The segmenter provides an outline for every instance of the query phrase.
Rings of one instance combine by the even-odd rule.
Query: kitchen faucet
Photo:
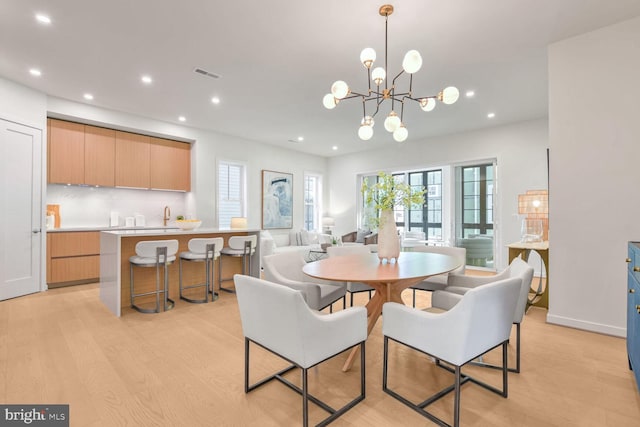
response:
[[[167,206],[164,207],[163,221],[163,225],[167,227],[167,223],[170,219],[170,208]]]

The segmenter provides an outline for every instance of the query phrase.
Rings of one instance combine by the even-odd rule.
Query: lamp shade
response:
[[[518,195],[518,214],[536,214],[541,215],[538,217],[546,217],[548,214],[548,190],[530,190],[523,194]]]
[[[373,135],[373,130],[372,126],[366,124],[362,124],[359,128],[358,133],[358,135],[360,139],[365,141],[370,139]]]
[[[393,111],[391,111],[391,112],[387,117],[384,122],[384,126],[387,131],[392,133],[399,127],[401,123],[400,119],[397,114]]]
[[[370,68],[376,58],[376,53],[374,49],[372,48],[366,48],[364,49],[363,49],[360,55],[360,59],[363,64],[366,68]]]
[[[322,220],[322,225],[325,227],[331,227],[335,226],[335,219],[332,217],[323,217]]]
[[[428,112],[432,111],[435,107],[436,106],[436,102],[434,98],[424,98],[420,100],[420,106],[423,111]]]
[[[409,50],[405,55],[402,64],[404,71],[410,74],[417,72],[421,68],[422,64],[422,59],[420,53],[416,50]]]
[[[404,125],[405,124],[401,124],[393,133],[393,137],[395,141],[400,142],[402,142],[406,140],[408,136],[408,131]]]
[[[458,100],[459,96],[459,90],[455,87],[451,86],[446,88],[442,91],[441,101],[446,104],[452,104],[456,102]]]
[[[349,89],[347,83],[341,80],[337,80],[339,81],[334,82],[331,88],[331,92],[335,98],[340,99],[342,99],[348,95]]]
[[[376,67],[372,72],[371,77],[377,86],[380,86],[386,77],[386,72],[384,68],[380,67]]]
[[[336,98],[330,92],[323,97],[323,104],[325,108],[329,109],[333,109],[337,105]]]
[[[247,218],[245,217],[233,217],[231,218],[230,227],[232,229],[246,229],[247,227]]]

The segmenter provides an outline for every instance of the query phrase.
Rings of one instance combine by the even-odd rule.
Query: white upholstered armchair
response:
[[[281,382],[302,395],[302,408],[303,426],[308,426],[308,401],[311,401],[331,414],[318,425],[326,425],[365,398],[365,341],[367,337],[367,315],[365,307],[354,307],[332,314],[320,314],[310,309],[305,302],[300,291],[249,276],[235,275],[234,278],[245,344],[245,362],[244,389],[246,393],[274,379]],[[358,344],[361,350],[360,393],[357,397],[338,409],[334,409],[310,394],[308,388],[308,369]],[[288,361],[291,365],[264,379],[250,385],[250,342],[252,342]],[[283,376],[296,367],[302,370],[302,387],[298,387]]]
[[[420,251],[421,252],[442,254],[454,257],[460,264],[460,266],[454,270],[448,273],[430,277],[417,284],[410,287],[412,294],[413,307],[415,307],[417,290],[426,291],[431,291],[431,292],[444,289],[447,285],[450,276],[457,275],[464,275],[465,271],[466,257],[466,249],[464,248],[443,246],[431,246],[421,245],[413,248],[414,252]]]
[[[441,291],[434,292],[432,299],[432,306],[439,309],[448,310],[457,304],[461,299],[463,295],[471,289],[500,280],[510,278],[517,278],[521,280],[519,295],[513,318],[513,322],[516,326],[516,367],[508,369],[513,372],[519,373],[521,366],[520,358],[521,326],[527,306],[528,296],[533,278],[534,270],[532,267],[520,258],[515,258],[507,268],[496,275],[490,276],[477,276],[451,275],[448,279],[448,285]],[[477,364],[495,368],[495,366],[486,364],[481,362]]]
[[[332,312],[332,304],[338,300],[345,298],[346,290],[346,284],[342,283],[314,282],[310,282],[311,278],[305,275],[302,270],[306,262],[301,253],[276,253],[263,258],[264,279],[276,283],[301,291],[304,299],[310,307],[315,310],[321,310],[328,306]]]
[[[514,312],[520,290],[520,278],[510,278],[469,290],[451,310],[439,314],[422,311],[396,303],[385,303],[383,307],[384,317],[383,327],[384,343],[383,368],[383,390],[406,405],[440,425],[448,425],[424,408],[452,391],[455,391],[454,404],[454,426],[458,426],[460,417],[460,385],[470,381],[504,397],[508,396],[507,346]],[[437,365],[454,373],[455,377],[454,385],[450,386],[417,404],[410,401],[388,387],[389,347],[390,339],[433,357],[436,361]],[[502,371],[502,390],[462,373],[461,367],[481,355],[502,345],[503,362]],[[407,357],[394,361],[394,363],[403,363]]]

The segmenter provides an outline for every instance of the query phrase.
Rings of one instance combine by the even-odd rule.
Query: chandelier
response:
[[[436,105],[436,100],[448,105],[456,102],[459,96],[459,90],[452,86],[446,88],[436,95],[428,96],[414,96],[412,92],[412,85],[413,75],[422,67],[422,58],[419,52],[415,50],[410,50],[405,54],[402,64],[402,69],[393,79],[389,88],[387,74],[387,47],[388,37],[387,32],[388,18],[394,10],[392,5],[382,5],[379,10],[379,14],[385,17],[385,62],[384,67],[371,68],[377,56],[375,50],[371,48],[365,48],[360,55],[360,60],[367,70],[368,90],[366,94],[353,91],[346,82],[339,80],[333,83],[331,87],[331,93],[326,94],[323,99],[324,108],[333,109],[343,99],[361,98],[363,107],[363,115],[357,135],[363,140],[369,140],[373,135],[374,118],[379,111],[382,103],[387,100],[391,100],[391,111],[384,121],[384,126],[387,131],[393,134],[393,138],[398,142],[405,141],[409,133],[403,121],[403,114],[405,101],[416,101],[422,110],[428,112],[433,110]],[[404,73],[410,74],[408,91],[400,93],[396,86],[396,80]],[[400,103],[400,116],[396,112],[396,103]],[[374,112],[367,115],[367,104],[371,105],[368,110]],[[376,88],[371,88],[373,82]]]

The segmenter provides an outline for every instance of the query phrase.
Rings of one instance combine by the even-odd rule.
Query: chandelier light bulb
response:
[[[323,97],[323,104],[325,108],[329,109],[333,109],[337,105],[337,101],[333,94],[329,93]]]
[[[365,125],[373,127],[375,123],[373,118],[370,116],[366,116],[362,118],[361,125]]]
[[[436,102],[434,98],[424,98],[420,99],[420,106],[423,111],[428,112],[432,111],[435,107],[436,106]]]
[[[416,50],[409,50],[405,55],[402,64],[402,66],[405,72],[412,74],[420,70],[422,63],[422,59],[420,53]]]
[[[360,60],[366,68],[370,69],[372,65],[376,58],[376,53],[374,49],[372,48],[366,48],[364,49],[363,49],[360,55]]]
[[[440,100],[444,103],[449,105],[454,103],[458,100],[459,96],[459,90],[455,87],[451,86],[446,88],[441,92],[440,96]]]
[[[408,131],[404,125],[405,124],[400,124],[398,128],[393,132],[393,136],[394,140],[398,142],[402,142],[406,140],[408,136]]]
[[[397,115],[394,111],[391,111],[391,112],[387,117],[384,122],[384,126],[385,128],[388,132],[393,133],[401,124],[400,118]]]
[[[366,141],[370,139],[373,135],[373,130],[372,126],[366,124],[362,124],[359,128],[358,133],[359,138],[362,140]]]
[[[384,68],[382,67],[376,67],[372,72],[371,77],[377,86],[380,86],[386,77],[386,72]]]
[[[334,82],[331,88],[331,92],[336,99],[342,99],[347,96],[348,92],[349,92],[349,88],[346,82],[339,80],[335,82]]]

